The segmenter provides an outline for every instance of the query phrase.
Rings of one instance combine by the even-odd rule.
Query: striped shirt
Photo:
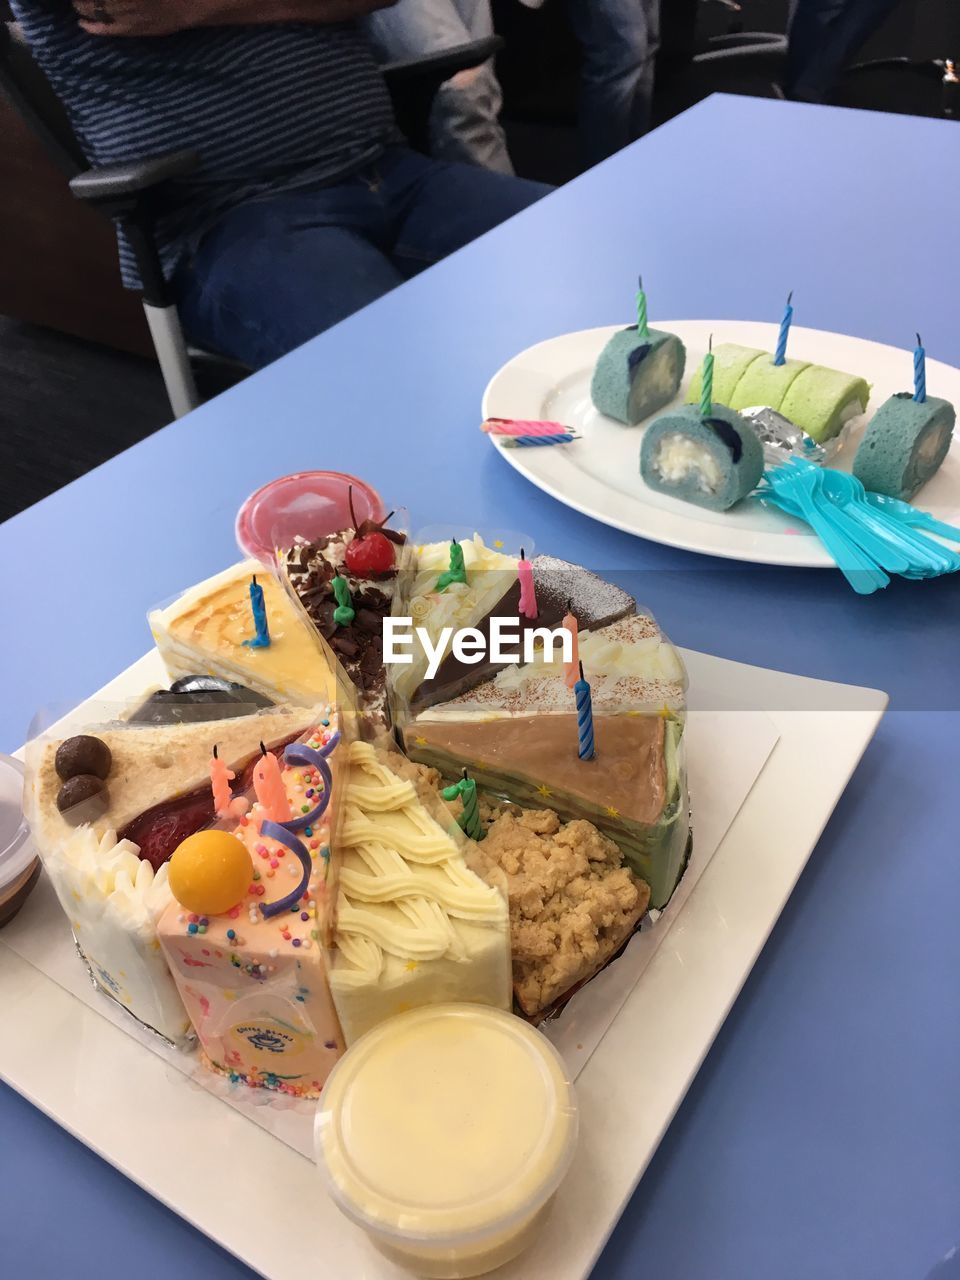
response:
[[[69,0],[9,0],[33,53],[63,104],[91,166],[149,158],[188,148],[199,152],[201,168],[188,178],[168,183],[153,226],[167,277],[225,211],[243,202],[304,187],[334,183],[374,160],[396,135],[389,94],[360,28],[351,23],[309,25],[301,23],[199,28],[153,38],[90,36],[81,29]],[[121,276],[130,288],[140,284],[132,253],[120,236]]]

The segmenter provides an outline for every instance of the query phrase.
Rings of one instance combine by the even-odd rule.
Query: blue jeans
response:
[[[827,98],[851,58],[896,7],[900,0],[798,0],[790,25],[785,89],[790,97],[808,102],[821,102]]]
[[[263,366],[341,320],[547,194],[547,186],[465,164],[436,162],[399,145],[387,150],[378,161],[338,184],[249,201],[228,212],[206,236],[175,279],[180,314],[187,336],[196,343],[255,367]]]
[[[569,20],[583,53],[579,110],[579,125],[584,156],[589,164],[595,164],[621,149],[646,132],[650,125],[656,55],[659,47],[660,17],[660,0],[567,0]]]

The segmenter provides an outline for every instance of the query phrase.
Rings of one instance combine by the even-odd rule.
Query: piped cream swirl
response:
[[[422,807],[412,783],[398,779],[378,758],[372,745],[355,741],[349,748],[350,777],[345,796],[345,813],[338,841],[340,859],[336,944],[346,964],[337,967],[337,981],[357,985],[375,981],[382,971],[385,953],[410,962],[466,958],[457,920],[476,925],[502,925],[506,911],[502,897],[469,870],[456,843]]]

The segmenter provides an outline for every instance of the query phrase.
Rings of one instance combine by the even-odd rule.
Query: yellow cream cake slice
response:
[[[190,588],[171,604],[149,613],[149,624],[164,663],[173,677],[204,673],[237,682],[273,700],[310,704],[337,699],[334,661],[318,635],[275,578],[254,560],[236,565]],[[270,644],[260,648],[248,643],[256,637],[249,588],[255,575],[263,594]]]
[[[349,774],[340,829],[334,844],[339,883],[330,984],[347,1045],[391,1015],[426,1004],[459,1001],[509,1008],[511,977],[508,912],[504,897],[467,867],[463,842],[425,808],[412,781],[402,779],[391,769],[392,754],[356,741],[349,746]]]

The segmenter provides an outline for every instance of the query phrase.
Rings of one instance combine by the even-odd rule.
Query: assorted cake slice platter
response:
[[[93,718],[67,738],[43,734],[27,747],[26,809],[35,841],[95,983],[133,1016],[240,1087],[315,1097],[344,1050],[386,1019],[419,1006],[457,1001],[510,1010],[536,1023],[611,961],[651,906],[665,906],[683,873],[691,839],[683,751],[686,676],[677,651],[627,592],[584,568],[499,537],[410,537],[389,519],[345,529],[289,535],[269,565],[246,560],[190,588],[148,618],[172,684]],[[385,654],[384,635],[407,627],[406,662]],[[459,635],[470,635],[472,652],[460,651]]]

